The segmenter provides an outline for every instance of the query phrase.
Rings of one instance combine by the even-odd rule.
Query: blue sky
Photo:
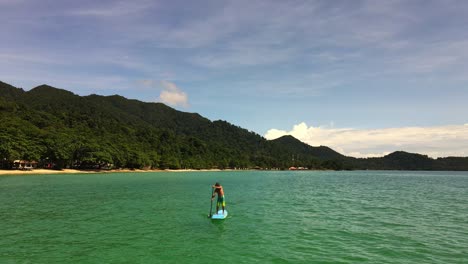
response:
[[[42,83],[69,90],[80,95],[96,94],[107,95],[117,94],[148,102],[163,102],[181,111],[196,112],[212,120],[222,119],[271,139],[288,133],[312,145],[327,145],[345,154],[362,157],[383,155],[396,150],[407,150],[433,156],[468,156],[468,15],[468,1],[376,1],[242,1],[66,1],[0,0],[0,80],[28,90]]]

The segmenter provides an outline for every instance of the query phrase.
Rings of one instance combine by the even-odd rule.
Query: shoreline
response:
[[[171,169],[162,170],[158,169],[154,170],[130,169],[123,169],[101,170],[88,170],[66,169],[59,170],[45,169],[35,169],[31,170],[0,170],[0,176],[7,175],[33,175],[56,174],[96,174],[101,173],[99,174],[114,173],[134,173],[157,172],[192,172],[215,171],[226,171],[228,170],[212,169],[203,169],[201,170],[187,169],[169,170]]]

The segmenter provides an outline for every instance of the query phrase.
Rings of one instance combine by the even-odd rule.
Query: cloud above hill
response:
[[[184,92],[178,87],[174,83],[167,81],[162,81],[161,83],[163,87],[163,89],[160,94],[159,99],[162,102],[172,106],[177,106],[188,107],[188,97],[186,93]]]
[[[265,134],[265,138],[270,139],[274,139],[286,135],[291,135],[308,144],[314,146],[324,145],[330,147],[344,155],[356,157],[378,157],[400,150],[417,153],[424,154],[434,158],[438,157],[457,156],[468,156],[468,124],[460,125],[437,126],[427,127],[411,127],[372,129],[337,128],[325,126],[312,127],[303,122],[296,125],[289,131],[275,129],[271,129]]]

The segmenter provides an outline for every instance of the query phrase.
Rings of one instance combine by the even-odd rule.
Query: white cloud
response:
[[[308,144],[314,146],[322,145],[330,147],[345,155],[356,157],[370,157],[383,156],[389,153],[400,150],[428,155],[432,157],[463,156],[468,156],[468,127],[466,124],[460,125],[436,126],[432,127],[404,127],[400,128],[366,129],[338,128],[328,127],[308,127],[304,122],[294,126],[291,131],[272,129],[265,134],[265,138],[270,139],[274,139],[286,135],[291,135]]]
[[[24,1],[16,0],[0,0],[0,5],[13,5],[18,4]]]
[[[161,91],[159,98],[160,101],[169,105],[173,106],[177,106],[188,107],[188,98],[187,94],[178,88],[174,83],[167,81],[162,81],[161,83],[163,87],[163,91]]]
[[[93,6],[85,8],[78,9],[71,12],[72,15],[83,16],[108,17],[119,17],[130,14],[134,14],[140,13],[145,11],[154,5],[149,1],[118,1],[116,2],[111,2],[106,5],[98,6]]]
[[[145,79],[143,80],[139,80],[138,83],[139,84],[144,87],[149,88],[155,88],[157,86],[156,81],[149,79]]]
[[[202,66],[212,68],[225,68],[246,66],[269,65],[276,63],[280,63],[291,59],[296,55],[294,50],[286,48],[281,49],[268,47],[234,47],[236,48],[226,49],[218,54],[216,54],[210,51],[207,55],[194,56],[191,60],[192,63]]]

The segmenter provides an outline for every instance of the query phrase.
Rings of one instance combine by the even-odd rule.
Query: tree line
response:
[[[423,155],[398,153],[381,158],[371,159],[358,159],[344,156],[325,146],[317,147],[309,146],[290,136],[270,141],[255,133],[221,120],[211,121],[195,113],[187,113],[178,111],[160,103],[147,103],[118,96],[78,96],[68,91],[43,85],[27,91],[0,82],[0,156],[2,168],[9,168],[13,160],[36,160],[42,166],[53,164],[53,168],[76,168],[80,169],[119,168],[188,169],[232,168],[285,169],[293,166],[311,169],[423,169],[427,170],[442,169],[468,170],[468,161],[464,158],[431,159]]]

